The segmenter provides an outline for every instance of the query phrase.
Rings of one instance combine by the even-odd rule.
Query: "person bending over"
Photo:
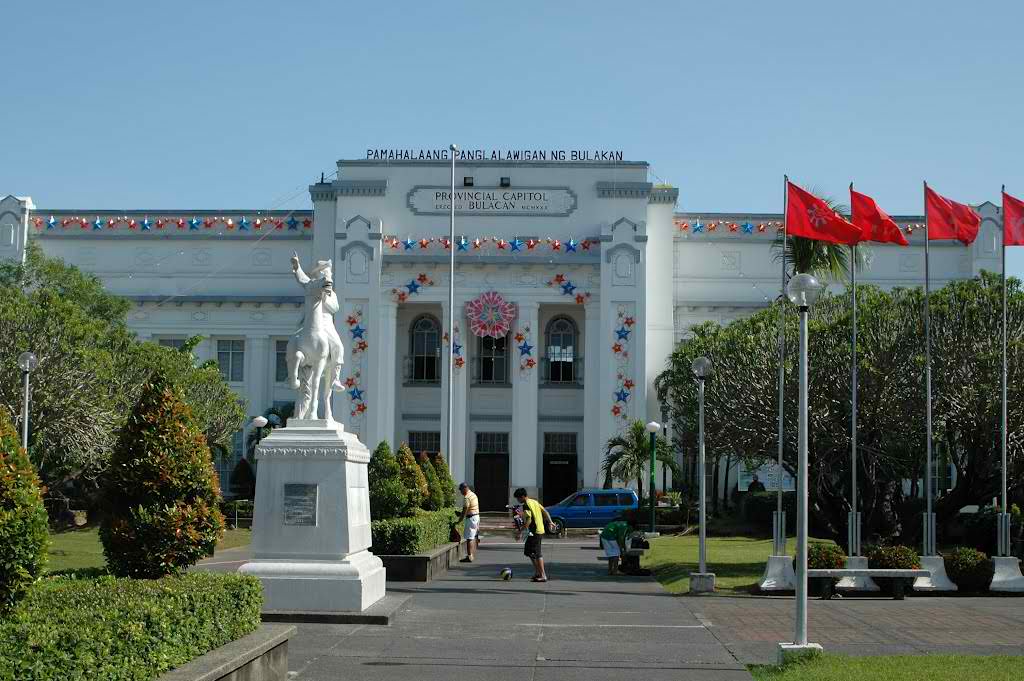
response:
[[[531,581],[536,582],[548,582],[542,555],[542,539],[547,527],[553,527],[552,520],[547,510],[537,501],[529,497],[524,488],[517,488],[514,493],[516,500],[523,506],[525,525],[527,536],[524,549],[524,553],[531,561],[536,572]]]
[[[630,524],[621,518],[610,523],[603,528],[600,534],[601,543],[608,561],[608,567],[609,575],[620,575],[619,566],[621,557],[626,548],[627,539],[632,530]]]

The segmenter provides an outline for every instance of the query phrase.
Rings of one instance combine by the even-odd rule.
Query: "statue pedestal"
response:
[[[264,610],[318,613],[364,611],[385,596],[385,570],[380,559],[370,553],[371,535],[367,478],[368,449],[339,424],[322,420],[291,419],[285,428],[276,429],[257,446],[257,481],[252,542],[252,560],[239,567],[239,572],[259,577],[264,587]]]

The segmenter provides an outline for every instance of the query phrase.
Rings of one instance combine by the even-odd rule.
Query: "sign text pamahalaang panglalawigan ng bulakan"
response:
[[[532,149],[510,150],[467,149],[456,151],[456,160],[472,161],[476,160],[511,161],[559,161],[582,162],[619,162],[624,160],[624,152],[619,150],[583,149],[558,149],[540,150]],[[382,148],[380,149],[367,149],[366,160],[450,160],[449,149],[400,149]]]

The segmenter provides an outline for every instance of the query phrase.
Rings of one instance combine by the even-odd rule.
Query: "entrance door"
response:
[[[554,504],[564,499],[578,489],[577,460],[577,433],[568,432],[544,432],[543,503],[547,505]]]
[[[509,470],[508,433],[487,433],[477,432],[476,437],[476,449],[474,463],[474,491],[478,495],[481,511],[504,511],[509,500]]]

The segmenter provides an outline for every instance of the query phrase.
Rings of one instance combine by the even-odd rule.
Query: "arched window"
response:
[[[552,383],[576,383],[580,379],[577,353],[578,331],[572,319],[562,316],[553,318],[548,324],[545,333],[545,358],[546,372],[545,381]]]
[[[411,351],[411,382],[436,383],[440,381],[441,336],[440,325],[437,319],[429,315],[423,315],[415,319],[411,327],[410,347]]]

